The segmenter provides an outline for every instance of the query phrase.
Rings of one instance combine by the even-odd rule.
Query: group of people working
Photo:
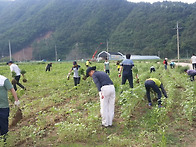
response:
[[[114,116],[115,94],[115,88],[113,82],[110,78],[109,75],[110,73],[109,68],[109,64],[108,60],[105,61],[104,66],[104,71],[106,72],[101,71],[97,71],[95,66],[91,67],[89,67],[90,62],[88,59],[88,63],[86,65],[87,68],[86,73],[86,78],[90,76],[93,80],[99,92],[100,102],[100,111],[102,118],[102,126],[107,127],[111,127],[112,125],[113,120]],[[11,61],[7,63],[10,67],[11,72],[15,72],[16,73],[15,80],[17,81],[13,86],[7,78],[1,75],[0,76],[0,132],[0,136],[3,136],[3,139],[6,140],[5,134],[6,135],[8,131],[8,123],[9,111],[8,96],[7,91],[9,91],[10,90],[15,100],[14,104],[18,106],[20,103],[19,101],[16,93],[17,89],[16,85],[20,86],[22,89],[26,89],[20,82],[19,84],[20,76],[21,76],[19,67]],[[158,107],[162,107],[161,102],[162,93],[166,98],[168,97],[161,81],[155,78],[150,78],[145,81],[146,94],[148,100],[148,104],[151,108],[152,104],[152,103],[150,95],[150,89],[157,93],[158,97]],[[129,83],[130,88],[133,88],[133,80],[132,69],[134,65],[133,61],[130,59],[131,55],[127,54],[125,60],[121,62],[123,63],[117,62],[119,78],[120,77],[122,72],[122,85],[126,83],[128,79]],[[72,71],[74,71],[74,76],[73,74],[74,81],[74,85],[76,86],[81,83],[80,82],[80,77],[79,73],[80,65],[78,65],[76,61],[74,61],[73,66],[70,71],[67,78],[69,79],[69,77]],[[193,78],[190,80],[194,80],[194,76],[196,75],[195,65],[196,65],[194,62],[194,73],[191,69],[186,72]],[[51,63],[46,66],[46,71],[50,71],[51,66],[52,68],[52,63]],[[151,67],[151,72],[156,70],[154,67]]]

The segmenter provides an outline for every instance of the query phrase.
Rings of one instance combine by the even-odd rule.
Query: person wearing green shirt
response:
[[[9,110],[8,95],[8,91],[10,90],[15,100],[15,103],[14,104],[18,106],[20,103],[18,99],[17,95],[12,85],[9,80],[5,77],[1,75],[0,76],[0,138],[5,140],[4,141],[5,143],[6,139],[6,135],[8,131],[8,124]]]
[[[168,97],[162,83],[161,82],[161,81],[155,78],[150,78],[146,80],[145,83],[146,93],[149,104],[149,106],[153,106],[152,105],[150,94],[150,89],[152,88],[153,91],[157,93],[158,97],[158,107],[162,107],[161,104],[161,99],[162,95],[161,93],[162,90],[163,95],[167,98]],[[161,88],[161,91],[160,90]]]
[[[110,71],[109,64],[108,60],[106,59],[104,63],[104,71],[109,75],[110,75]]]

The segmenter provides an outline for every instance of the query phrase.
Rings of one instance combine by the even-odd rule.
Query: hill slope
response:
[[[41,59],[45,58],[49,60],[55,60],[54,47],[56,45],[60,59],[77,59],[92,56],[97,47],[98,48],[103,51],[106,47],[106,41],[109,41],[109,51],[120,51],[124,53],[141,54],[159,54],[163,57],[176,57],[176,30],[174,29],[178,20],[181,28],[180,33],[181,56],[184,57],[193,53],[196,46],[195,40],[196,32],[196,11],[195,13],[196,4],[190,4],[166,2],[150,4],[146,3],[131,3],[124,0],[63,0],[65,1],[57,0],[18,0],[11,2],[0,2],[0,50],[4,56],[8,55],[8,42],[10,39],[12,46],[12,51],[15,53],[27,47],[33,47],[33,59]],[[49,39],[44,39],[38,43],[34,40],[48,33],[49,32],[54,32]],[[99,44],[102,42],[101,47]]]

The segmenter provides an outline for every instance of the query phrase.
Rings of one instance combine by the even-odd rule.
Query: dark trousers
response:
[[[110,75],[110,71],[109,70],[105,70],[106,73]]]
[[[190,80],[193,81],[194,81],[194,75],[190,75]]]
[[[8,122],[9,112],[9,108],[0,108],[0,136],[7,134],[8,130]]]
[[[48,67],[47,66],[46,71],[50,71],[50,67]]]
[[[149,103],[151,103],[150,90],[152,87],[153,91],[155,91],[157,93],[158,97],[158,104],[161,104],[161,95],[162,97],[161,91],[160,91],[158,86],[156,85],[154,81],[150,80],[147,80],[145,83],[146,92],[147,98]]]
[[[150,73],[155,72],[155,68],[150,68]]]
[[[80,77],[74,77],[74,85],[77,86],[77,84],[80,84]]]
[[[192,63],[193,70],[196,70],[196,63]]]
[[[122,78],[122,85],[124,85],[125,84],[127,79],[128,79],[130,87],[131,88],[133,88],[133,77],[131,72],[131,75],[123,75]]]
[[[22,88],[23,90],[24,88],[24,86],[23,85],[19,83],[20,78],[20,74],[19,76],[15,76],[15,80],[18,82],[15,84],[13,84],[15,91],[17,91],[17,89],[16,84]]]

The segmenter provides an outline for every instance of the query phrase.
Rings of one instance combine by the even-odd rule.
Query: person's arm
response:
[[[163,84],[161,84],[160,87],[163,94],[166,98],[168,98],[167,94],[163,86]]]
[[[121,77],[121,73],[123,66],[120,66],[120,68],[118,76]]]
[[[19,106],[20,102],[18,98],[15,90],[13,89],[15,88],[11,88],[10,90],[15,100],[14,104],[18,106]]]
[[[11,88],[10,90],[16,102],[17,100],[18,102],[18,98],[16,93],[14,89],[15,88]]]
[[[67,76],[67,80],[69,80],[70,75],[73,69],[72,67],[71,69]]]

